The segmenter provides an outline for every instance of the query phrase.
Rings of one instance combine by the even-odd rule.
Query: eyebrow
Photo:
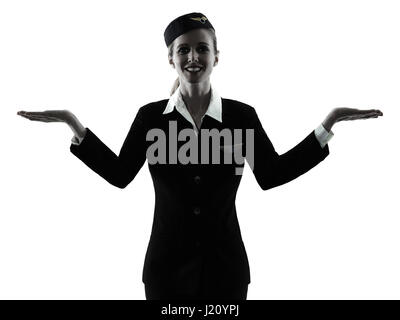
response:
[[[177,48],[182,47],[180,46],[189,45],[187,43],[183,43],[179,45],[178,44]],[[209,46],[209,44],[204,42],[200,42],[197,44],[201,44]]]

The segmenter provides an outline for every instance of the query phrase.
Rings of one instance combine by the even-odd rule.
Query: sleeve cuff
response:
[[[314,131],[316,137],[320,144],[321,148],[324,148],[325,146],[328,142],[333,136],[334,134],[331,129],[331,131],[329,132],[324,128],[322,124],[320,124]]]
[[[84,137],[80,138],[78,136],[74,135],[71,140],[71,143],[75,145],[79,145],[82,142],[86,135],[87,131],[88,130],[85,130],[85,134]]]
[[[79,145],[80,143],[79,139],[74,135],[71,140],[71,143],[75,145]]]

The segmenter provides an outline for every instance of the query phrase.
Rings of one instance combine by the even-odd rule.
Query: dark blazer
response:
[[[235,174],[236,164],[158,164],[148,164],[153,181],[155,192],[155,208],[151,235],[145,258],[142,281],[147,284],[171,286],[180,290],[189,290],[195,287],[202,271],[202,280],[210,286],[224,286],[228,288],[250,283],[250,269],[236,213],[235,200],[241,176]],[[277,153],[262,126],[254,108],[239,101],[222,98],[222,123],[206,115],[200,129],[254,129],[254,165],[252,171],[260,187],[265,190],[287,183],[311,169],[324,159],[329,153],[328,144],[322,149],[312,130],[298,145],[282,155]],[[171,113],[162,114],[167,104],[168,98],[142,106],[137,113],[118,156],[110,150],[88,127],[86,135],[80,145],[71,144],[70,151],[94,171],[114,186],[124,188],[132,181],[146,160],[146,150],[153,141],[146,141],[146,133],[153,128],[161,128],[168,135],[169,121],[176,121],[179,130],[193,127],[175,108]],[[178,142],[178,147],[185,142]]]

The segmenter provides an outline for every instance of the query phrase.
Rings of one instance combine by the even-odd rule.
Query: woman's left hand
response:
[[[330,131],[334,123],[341,121],[348,120],[367,119],[370,118],[376,118],[379,116],[383,116],[383,114],[379,109],[374,109],[362,110],[354,108],[334,108],[327,117],[322,123],[326,130]]]

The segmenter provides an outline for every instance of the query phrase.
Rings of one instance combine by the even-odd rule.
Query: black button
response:
[[[199,184],[201,179],[200,176],[195,176],[194,179],[195,183],[198,184]]]
[[[201,208],[197,207],[196,208],[195,207],[193,211],[195,215],[201,214],[200,213],[200,209]]]

